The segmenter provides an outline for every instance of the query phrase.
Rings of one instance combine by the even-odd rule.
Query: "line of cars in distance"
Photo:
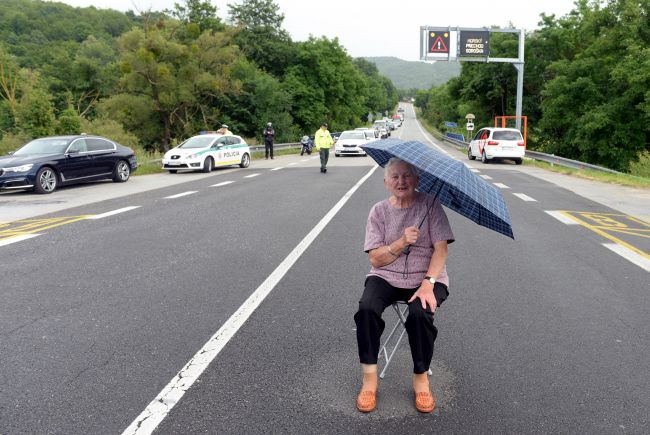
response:
[[[366,152],[360,146],[372,141],[382,139],[389,137],[392,130],[401,127],[403,120],[403,113],[399,113],[391,118],[384,118],[374,122],[372,127],[362,127],[351,130],[343,131],[335,142],[334,149],[335,157],[350,155],[354,155],[367,156]]]

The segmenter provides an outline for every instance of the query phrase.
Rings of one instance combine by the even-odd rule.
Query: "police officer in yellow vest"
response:
[[[329,156],[329,151],[334,142],[327,128],[328,128],[327,123],[322,123],[320,127],[316,132],[314,136],[314,143],[318,151],[319,149],[321,167],[320,170],[321,173],[327,173],[327,168],[326,168]]]

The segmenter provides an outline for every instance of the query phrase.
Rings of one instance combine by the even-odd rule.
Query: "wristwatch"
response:
[[[424,279],[429,281],[432,285],[436,285],[435,284],[436,281],[434,277],[429,276],[425,276]]]

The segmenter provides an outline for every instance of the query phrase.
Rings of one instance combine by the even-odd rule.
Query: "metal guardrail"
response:
[[[622,174],[622,173],[611,169],[598,166],[566,158],[534,151],[526,150],[525,157],[545,162],[575,169],[588,169],[596,171],[618,174]],[[470,143],[451,138],[446,136],[441,139],[450,143],[465,152]]]
[[[274,151],[277,150],[295,148],[300,148],[302,144],[298,143],[284,143],[282,144],[275,144],[273,145]],[[249,148],[251,152],[265,152],[265,147],[262,143],[262,145],[250,145]]]

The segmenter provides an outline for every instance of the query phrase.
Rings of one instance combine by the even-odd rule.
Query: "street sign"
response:
[[[460,56],[473,56],[488,57],[490,53],[489,46],[489,39],[490,31],[464,31],[460,30]]]
[[[446,127],[455,128],[457,127],[457,123],[455,122],[444,122],[444,124]]]
[[[429,30],[427,48],[428,46],[428,53],[442,53],[449,54],[449,43],[450,35],[448,30]]]
[[[469,122],[466,124],[466,128],[468,131],[472,131],[474,128],[474,124]]]

